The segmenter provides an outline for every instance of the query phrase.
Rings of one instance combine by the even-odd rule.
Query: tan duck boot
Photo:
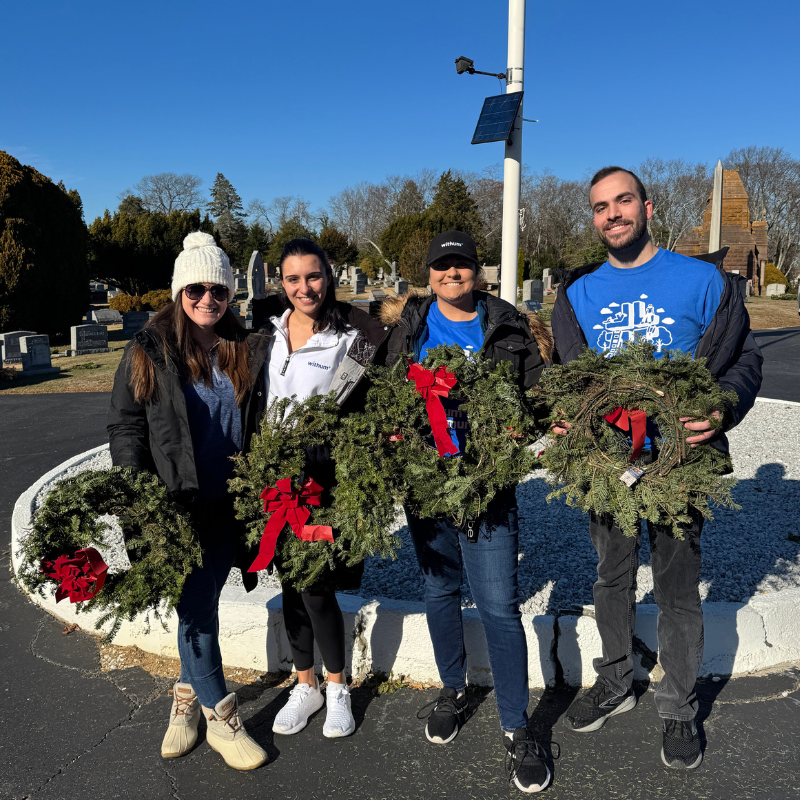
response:
[[[163,758],[173,758],[180,757],[190,752],[196,744],[198,733],[198,725],[200,717],[200,707],[199,702],[190,684],[177,682],[173,686],[173,699],[168,728],[162,741],[161,754]]]
[[[268,755],[246,731],[238,716],[238,702],[235,693],[230,693],[212,709],[201,707],[207,722],[207,741],[210,747],[222,756],[228,766],[240,770],[253,770],[268,761]]]

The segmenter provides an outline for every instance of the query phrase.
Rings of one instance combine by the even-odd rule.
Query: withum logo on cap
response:
[[[475,242],[469,235],[457,230],[441,232],[431,241],[426,262],[428,266],[446,256],[452,254],[478,264],[478,260]]]
[[[441,247],[446,247],[453,246],[462,247],[463,243],[461,242],[449,241],[441,244]]]

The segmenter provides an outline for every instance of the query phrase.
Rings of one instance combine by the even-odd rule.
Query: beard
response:
[[[607,247],[609,251],[617,252],[628,248],[640,240],[642,237],[647,235],[647,217],[644,213],[633,219],[628,219],[622,218],[621,222],[632,224],[624,236],[613,241],[607,236],[604,230],[598,231],[598,235],[602,243]]]

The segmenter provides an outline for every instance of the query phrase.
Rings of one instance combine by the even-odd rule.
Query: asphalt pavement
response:
[[[755,331],[754,336],[764,356],[763,381],[760,393],[762,397],[800,402],[800,327],[773,330]]]
[[[288,695],[288,688],[237,686],[245,725],[270,754],[270,763],[253,772],[239,773],[228,768],[202,739],[193,752],[182,759],[162,760],[159,750],[169,711],[168,682],[137,668],[101,673],[96,638],[84,633],[62,634],[63,625],[30,603],[12,581],[9,552],[11,511],[16,498],[43,474],[73,455],[105,442],[106,394],[0,396],[0,534],[5,545],[0,573],[0,672],[3,676],[3,712],[0,728],[0,798],[114,798],[283,799],[394,798],[508,798],[522,795],[506,781],[494,693],[482,689],[471,694],[474,714],[454,742],[446,746],[429,744],[415,712],[438,693],[405,688],[382,696],[363,688],[353,691],[357,732],[347,739],[327,740],[322,735],[323,715],[316,715],[306,730],[293,737],[274,736],[271,723]],[[700,681],[701,731],[707,742],[704,763],[690,774],[665,769],[659,760],[660,732],[651,687],[639,686],[640,702],[634,711],[613,719],[598,733],[580,735],[565,730],[559,721],[577,690],[564,686],[531,693],[531,729],[548,752],[554,782],[544,795],[553,798],[642,798],[796,799],[800,794],[800,669],[791,666],[770,675]],[[762,343],[768,359],[788,342],[800,363],[797,331]],[[792,377],[778,369],[774,387],[787,386]]]

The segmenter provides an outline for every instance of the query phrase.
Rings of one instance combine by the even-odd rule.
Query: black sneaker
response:
[[[508,753],[506,762],[509,784],[512,780],[519,790],[526,793],[536,793],[546,788],[550,781],[551,774],[544,760],[544,753],[526,728],[518,728],[514,731],[513,740],[504,734],[503,741]]]
[[[422,707],[416,716],[420,719],[428,718],[425,730],[426,737],[431,743],[444,744],[451,742],[465,723],[468,715],[468,702],[465,692],[460,698],[457,691],[445,686],[441,691],[438,698]],[[432,706],[434,707],[427,713],[423,713]]]
[[[637,702],[636,697],[632,690],[622,696],[615,694],[602,678],[598,678],[593,686],[572,703],[565,716],[564,723],[567,729],[577,732],[590,732],[595,731],[602,727],[608,718],[628,711],[634,708]]]
[[[700,740],[698,734],[696,725],[694,721],[683,721],[668,719],[662,719],[663,733],[663,744],[661,754],[662,762],[668,767],[676,769],[693,769],[699,766],[703,758]]]

